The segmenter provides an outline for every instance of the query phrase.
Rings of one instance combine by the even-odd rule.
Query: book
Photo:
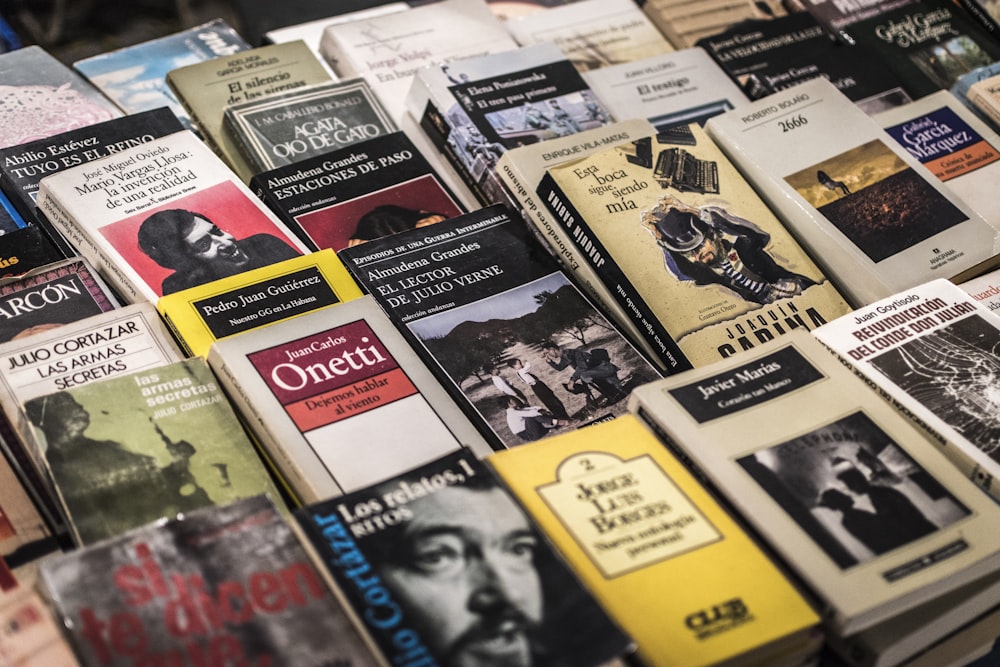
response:
[[[250,181],[250,187],[308,247],[336,251],[404,230],[427,226],[466,212],[467,208],[407,134],[400,131],[363,141],[348,147],[258,174]]]
[[[27,142],[124,115],[118,108],[85,78],[53,56],[41,46],[31,45],[0,54],[0,82],[2,86],[0,100],[4,109],[4,121],[0,136],[0,149]]]
[[[743,21],[755,19],[766,19],[785,15],[784,3],[768,0],[764,2],[755,2],[751,0],[646,0],[641,6],[644,11],[677,49],[694,47],[699,39],[722,32],[734,25]]]
[[[165,80],[198,128],[205,141],[244,182],[248,182],[254,171],[241,152],[233,137],[224,131],[223,120],[224,110],[228,106],[281,94],[306,86],[329,82],[332,78],[328,70],[302,40],[280,44],[268,45],[175,68],[166,73]]]
[[[495,173],[496,162],[505,151],[514,147],[572,134],[606,124],[613,119],[573,65],[553,43],[543,43],[485,56],[455,60],[440,66],[418,70],[406,102],[411,115],[416,118],[433,143],[448,159],[483,205],[504,201],[502,188]]]
[[[317,666],[373,664],[370,650],[324,581],[299,540],[273,502],[261,495],[218,507],[200,509],[145,526],[52,560],[42,572],[41,591],[57,614],[82,661],[88,665],[173,664],[237,664]]]
[[[206,356],[210,347],[215,341],[296,317],[302,314],[326,308],[361,296],[362,292],[331,249],[311,253],[184,290],[162,297],[156,304],[158,311],[188,356]]]
[[[581,72],[637,60],[673,51],[673,47],[653,23],[632,0],[577,0],[571,3],[547,9],[504,23],[507,29],[520,46],[524,46],[547,42],[554,42]]]
[[[129,115],[165,106],[170,109],[187,130],[198,131],[195,124],[166,82],[166,74],[173,69],[218,57],[231,56],[252,47],[231,25],[218,18],[202,24],[74,61],[73,67]]]
[[[574,285],[514,211],[502,205],[494,205],[420,229],[405,231],[340,251],[339,255],[360,286],[377,300],[494,448],[516,446],[565,429],[579,428],[626,413],[624,398],[632,388],[661,376],[658,371]]]
[[[0,653],[10,667],[80,667],[67,640],[62,633],[53,613],[37,593],[32,590],[26,590],[7,600],[0,601]]]
[[[329,25],[324,31],[320,46],[321,54],[340,78],[362,77],[367,81],[397,124],[408,111],[404,102],[416,72],[423,68],[463,57],[505,51],[516,48],[517,44],[483,0],[442,0],[399,12]]]
[[[505,22],[513,20],[517,20],[535,13],[570,4],[580,0],[485,0],[490,8],[499,19]]]
[[[555,552],[536,525],[484,464],[467,452],[458,452],[344,497],[319,502],[294,513],[323,564],[387,662],[394,664],[573,665],[577,667],[597,666],[629,652],[632,645]]]
[[[283,94],[267,96],[258,100],[230,105],[224,111],[223,130],[231,136],[254,174],[297,162],[394,131],[396,127],[362,78],[308,86]]]
[[[334,307],[220,341],[210,348],[207,359],[300,504],[314,503],[365,487],[465,447],[480,458],[493,451],[370,295]]]
[[[998,251],[996,229],[950,192],[940,181],[827,80],[814,79],[710,119],[705,127],[854,307],[867,304],[936,277],[963,279],[963,274],[985,272]]]
[[[961,75],[973,69],[1000,60],[1000,41],[971,17],[951,2],[943,0],[913,0],[903,6],[851,24],[846,30],[849,37],[859,45],[864,45],[911,96],[916,99],[941,89],[949,89]]]
[[[1000,607],[996,607],[929,648],[907,663],[907,667],[985,667],[997,654],[996,627],[1000,620]]]
[[[36,201],[39,182],[45,176],[116,153],[125,148],[137,146],[148,141],[183,129],[182,125],[167,107],[128,115],[50,136],[46,138],[0,149],[0,188],[11,197],[12,202],[20,213],[34,224],[46,225],[47,220],[36,215]],[[69,257],[76,252],[55,230],[47,226],[46,231],[63,244],[63,250]]]
[[[660,133],[681,125],[684,129],[693,121],[702,125],[708,118],[748,101],[747,96],[701,47],[691,47],[626,63],[606,66],[599,69],[584,72],[584,79],[612,116],[619,119],[644,118],[649,120]]]
[[[917,428],[809,333],[801,330],[727,360],[636,388],[628,405],[724,499],[800,579],[816,600],[827,631],[842,637],[851,636],[997,571],[997,536],[978,522],[991,522],[1000,507],[951,464],[934,444]]]
[[[1000,30],[1000,5],[994,0],[956,0],[956,3],[966,11],[990,32],[996,35]]]
[[[874,54],[867,47],[840,43],[833,39],[813,16],[805,12],[798,12],[772,19],[741,22],[724,31],[701,39],[696,43],[705,49],[751,99],[758,99],[817,77],[827,78],[850,99],[867,113],[872,114],[910,101],[912,97],[886,69],[870,67]]]
[[[811,0],[802,6],[828,31],[849,45],[855,43],[847,29],[855,22],[878,16],[889,11],[909,4],[913,0],[867,0],[866,2],[852,3],[837,2],[833,0]]]
[[[616,622],[636,641],[638,657],[650,667],[687,664],[774,664],[778,658],[789,662],[796,653],[800,662],[817,653],[821,642],[818,616],[793,584],[728,513],[635,415],[624,415],[610,422],[550,438],[527,447],[497,452],[486,459]],[[650,594],[670,590],[670,595]]]
[[[996,351],[1000,338],[1000,321],[997,316],[962,289],[945,279],[937,279],[908,289],[859,309],[814,331],[815,336],[882,392],[903,411],[928,427],[938,440],[942,451],[971,479],[977,482],[992,496],[1000,498],[1000,452],[998,448],[992,394],[994,383],[990,369],[1000,364]]]
[[[67,255],[54,240],[54,236],[49,234],[39,226],[30,224],[24,228],[8,232],[2,235],[2,244],[0,244],[0,279],[18,276],[33,269],[65,259]]]
[[[957,285],[975,299],[980,302],[991,311],[996,311],[1000,310],[1000,278],[1000,269],[994,270],[959,283]]]
[[[0,191],[0,235],[17,230],[22,229],[28,225],[28,223],[12,203],[10,199],[4,192]]]
[[[1000,174],[1000,135],[983,122],[947,90],[942,90],[900,107],[877,114],[873,117],[889,134],[915,158],[924,165],[955,194],[995,227],[1000,228],[1000,204],[987,194],[991,185]]]
[[[203,359],[194,357],[41,394],[24,402],[24,411],[34,430],[49,474],[58,493],[75,543],[85,546],[163,518],[264,493],[277,500],[279,493],[217,380]]]
[[[673,144],[670,136],[649,135],[547,168],[534,191],[579,256],[585,262],[672,372],[703,365],[741,352],[797,328],[811,329],[850,312],[850,306],[717,146],[696,123],[687,128],[693,143]]]
[[[331,11],[336,11],[340,9],[328,6],[322,7],[323,16],[304,20],[301,22],[289,24],[284,22],[288,19],[284,16],[281,21],[282,25],[270,27],[263,35],[262,44],[282,43],[302,39],[318,55],[322,57],[320,45],[325,28],[330,24],[360,20],[393,12],[408,10],[411,6],[406,2],[388,2],[335,15],[325,15]]]
[[[307,250],[279,220],[193,132],[184,130],[41,179],[37,206],[56,228],[87,257],[127,302],[155,302],[160,296],[303,254]]]
[[[968,104],[995,129],[1000,127],[1000,100],[997,95],[1000,91],[1000,77],[993,75],[970,84],[966,96]]]
[[[61,546],[52,521],[37,504],[33,492],[11,464],[7,456],[3,453],[0,457],[0,610],[4,609],[11,600],[32,589],[37,579],[37,570],[41,561],[60,551]],[[7,657],[2,647],[6,641],[0,629],[0,656]]]

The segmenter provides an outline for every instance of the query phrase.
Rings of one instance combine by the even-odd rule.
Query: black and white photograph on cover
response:
[[[626,412],[625,397],[634,386],[656,379],[655,372],[639,353],[579,293],[564,274],[556,273],[488,298],[415,321],[407,325],[433,355],[470,402],[506,444],[516,445]]]
[[[500,138],[506,149],[527,145],[553,138],[566,136],[607,124],[610,114],[590,91],[582,90],[543,100],[526,102],[522,105],[484,114],[485,118]]]
[[[966,220],[966,216],[929,182],[910,167],[880,140],[875,139],[786,176],[784,180],[874,262],[882,261]]]
[[[981,316],[973,314],[933,331],[925,332],[891,350],[869,359],[872,366],[888,378],[907,394],[952,427],[995,461],[1000,462],[1000,391],[997,386],[997,379],[1000,375],[1000,331]]]
[[[937,42],[909,54],[909,59],[932,81],[942,89],[950,89],[956,82],[959,77],[976,68],[991,64],[995,59],[980,46],[974,39],[967,35],[961,34],[948,39]]]
[[[866,414],[859,411],[789,440],[738,459],[738,463],[841,569],[847,569],[919,540],[969,515],[969,510],[948,492],[928,471],[923,469]]]
[[[349,497],[345,506],[355,508],[393,497],[399,505],[399,520],[378,530],[354,531],[358,546],[403,613],[403,623],[415,629],[433,657],[444,667],[573,667],[611,658],[613,649],[622,638],[564,564],[523,509],[483,465],[468,455],[443,459]],[[410,489],[403,500],[401,489]]]

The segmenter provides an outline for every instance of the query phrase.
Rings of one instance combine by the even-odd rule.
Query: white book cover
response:
[[[267,31],[264,35],[264,43],[276,44],[301,40],[329,67],[329,63],[322,56],[320,45],[325,28],[331,25],[358,20],[363,20],[381,15],[411,9],[407,2],[391,2],[385,4],[360,10],[277,28]]]
[[[523,46],[552,41],[580,71],[587,71],[637,60],[673,51],[673,47],[660,31],[632,0],[578,0],[570,4],[555,7],[520,18],[508,20],[505,25],[517,42]]]
[[[184,130],[42,179],[37,200],[38,209],[79,250],[128,302],[155,302],[160,296],[304,254],[306,247],[193,132]]]
[[[1000,178],[1000,136],[946,89],[875,115],[874,119],[915,158],[923,164],[956,195],[974,209],[990,224],[1000,230],[1000,201],[993,189]]]
[[[816,78],[709,119],[705,127],[856,308],[937,277],[960,279],[966,273],[987,268],[1000,249],[1000,233],[970,207],[959,199],[875,122],[826,79]]]
[[[1000,391],[997,380],[1000,375],[1000,318],[964,290],[947,280],[938,279],[900,292],[814,329],[814,335],[887,395],[890,399],[940,438],[942,451],[968,476],[1000,500]]]
[[[682,455],[773,549],[813,594],[828,630],[844,638],[886,621],[996,571],[1000,560],[1000,507],[955,468],[923,433],[805,330],[799,329],[771,342],[705,367],[647,384],[632,391],[629,406]]]
[[[324,310],[215,342],[207,359],[290,488],[302,503],[313,503],[374,484],[467,446],[479,458],[493,451],[400,334],[370,295]]]
[[[957,284],[975,299],[984,304],[991,312],[1000,311],[1000,270],[999,268]]]
[[[730,110],[750,100],[702,47],[692,47],[631,62],[584,72],[584,78],[615,119],[647,118],[658,130],[696,122],[703,124],[709,117]]]

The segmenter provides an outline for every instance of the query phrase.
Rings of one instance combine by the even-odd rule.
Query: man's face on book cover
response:
[[[239,246],[233,236],[202,217],[195,216],[191,229],[183,238],[184,243],[191,257],[201,263],[210,264],[220,262],[236,266],[243,266],[249,261],[249,257]]]

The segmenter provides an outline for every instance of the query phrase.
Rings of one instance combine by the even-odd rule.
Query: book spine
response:
[[[590,229],[582,217],[549,174],[545,174],[537,189],[539,197],[565,231],[567,239],[578,249],[580,255],[594,271],[620,306],[643,335],[644,339],[656,353],[665,373],[671,374],[690,369],[692,365],[680,349],[675,340],[653,313]]]

